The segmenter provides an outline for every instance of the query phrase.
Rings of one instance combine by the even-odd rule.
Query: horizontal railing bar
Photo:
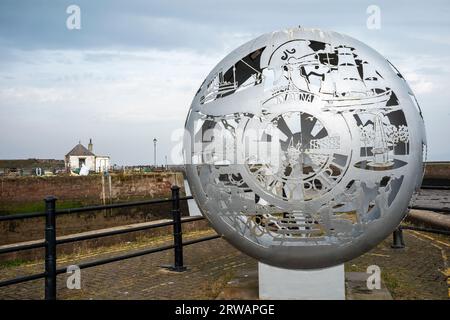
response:
[[[222,237],[219,235],[212,235],[214,236],[202,237],[204,238],[195,239],[184,242],[183,241],[183,246],[185,246],[201,242],[216,239]]]
[[[76,265],[81,269],[83,269],[102,265],[123,260],[141,256],[149,254],[167,250],[175,248],[174,247],[174,245],[167,245],[165,246],[159,247],[140,251],[128,254],[113,257],[94,261]],[[56,270],[57,275],[58,274],[65,273],[67,269],[67,267],[63,268],[60,268]]]
[[[101,210],[119,208],[130,207],[134,206],[147,205],[163,203],[168,203],[172,202],[172,198],[164,198],[162,199],[158,199],[142,201],[132,202],[120,203],[105,205],[93,206],[89,206],[77,208],[73,208],[58,210],[56,210],[56,214],[66,214],[84,212],[94,211]],[[180,200],[188,200],[193,199],[193,196],[181,197]]]
[[[186,217],[182,218],[181,223],[193,222],[194,221],[203,220],[206,218],[203,216],[188,216],[190,217]]]
[[[135,206],[144,205],[148,205],[162,203],[167,203],[172,202],[172,198],[164,198],[162,199],[157,199],[142,201],[132,202],[120,203],[105,205],[92,206],[88,206],[77,208],[72,208],[56,210],[56,214],[65,214],[87,212],[108,209],[121,208]],[[45,217],[45,212],[30,212],[32,213],[10,214],[0,216],[0,221],[7,221],[25,219],[40,217]],[[189,200],[193,199],[193,196],[187,196],[183,197],[180,197],[180,200]]]
[[[141,256],[149,254],[163,251],[172,249],[176,246],[173,245],[168,245],[146,250],[144,250],[128,254],[109,258],[90,262],[76,265],[81,269],[93,267],[113,262],[115,262],[127,259]],[[215,236],[210,236],[197,239],[190,240],[185,242],[183,242],[183,246],[197,243],[218,238],[220,238],[220,235],[213,235]],[[66,272],[67,268],[60,268],[56,270],[57,274],[61,274]]]
[[[26,282],[39,279],[44,278],[46,274],[44,273],[38,273],[40,274],[35,274],[26,276],[18,277],[16,278],[3,281],[0,281],[0,287],[7,286],[20,283]]]
[[[23,245],[12,247],[0,249],[0,254],[1,254],[20,251],[32,249],[41,248],[45,247],[45,243],[44,241],[36,243]]]
[[[429,228],[420,227],[410,226],[405,226],[401,225],[400,228],[404,230],[410,230],[427,232],[432,233],[441,234],[450,235],[450,230],[444,230]]]
[[[64,244],[86,240],[94,239],[103,237],[116,235],[139,231],[161,227],[173,225],[173,221],[168,221],[146,226],[142,226],[131,228],[124,229],[120,230],[109,231],[91,235],[87,235],[70,238],[57,240],[55,244]],[[45,243],[43,240],[42,242],[24,245],[13,247],[8,248],[0,249],[0,254],[3,254],[13,252],[45,247]],[[193,217],[187,217],[182,220],[181,223],[191,222],[206,219],[202,216],[195,216]]]
[[[109,236],[117,235],[127,233],[139,231],[156,228],[165,226],[169,226],[174,224],[173,221],[168,221],[166,222],[162,222],[157,224],[137,227],[118,230],[108,231],[100,233],[88,235],[84,235],[71,238],[57,240],[55,244],[63,244],[93,239]]]
[[[59,215],[69,214],[103,210],[107,209],[111,209],[128,207],[144,205],[156,204],[163,203],[168,203],[172,201],[169,199],[159,199],[157,200],[152,200],[135,202],[119,203],[111,204],[107,205],[89,206],[82,207],[76,208],[72,208],[66,209],[56,210],[56,214]]]
[[[24,219],[34,218],[39,217],[43,217],[45,216],[45,212],[33,212],[31,213],[13,214],[1,215],[0,218],[0,222],[3,221],[19,220]]]
[[[410,207],[411,209],[422,210],[430,211],[445,212],[450,212],[450,208],[442,207],[441,208],[437,207],[433,207],[423,206],[415,205]]]

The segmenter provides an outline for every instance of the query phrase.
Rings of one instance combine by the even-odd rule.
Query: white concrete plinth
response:
[[[187,200],[189,213],[189,216],[201,216],[201,212],[194,199],[189,199],[191,200]],[[187,197],[192,195],[187,180],[184,180],[185,193]]]
[[[259,295],[260,299],[277,300],[285,299],[296,300],[345,300],[345,279],[344,264],[329,268],[309,270],[300,270],[284,269],[271,266],[262,263],[258,263],[259,290]]]

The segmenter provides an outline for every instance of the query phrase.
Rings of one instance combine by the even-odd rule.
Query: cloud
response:
[[[16,59],[6,68],[0,71],[0,118],[11,120],[0,125],[0,142],[4,147],[0,157],[10,157],[15,154],[27,157],[37,157],[42,151],[35,148],[46,135],[53,144],[46,157],[50,154],[54,157],[61,158],[73,142],[84,137],[92,137],[106,146],[110,146],[109,152],[114,160],[119,163],[148,163],[147,159],[151,159],[151,149],[140,150],[137,141],[157,135],[161,142],[161,157],[165,154],[170,154],[170,132],[183,126],[191,100],[206,75],[222,57],[218,55],[204,55],[190,51],[161,50],[152,49],[148,50],[86,50],[82,51],[70,50],[15,50]],[[57,136],[42,129],[43,125],[61,133]],[[16,133],[18,129],[27,139],[17,139]],[[115,142],[121,142],[120,146],[109,143],[108,138]],[[12,75],[14,80],[8,79],[8,75]],[[39,136],[32,133],[39,130]],[[134,145],[134,151],[128,149]]]
[[[205,55],[188,51],[173,51],[151,49],[135,51],[97,50],[74,51],[70,50],[48,50],[16,51],[16,60],[0,72],[0,105],[6,108],[7,105],[34,104],[36,109],[48,103],[59,104],[58,109],[64,109],[75,104],[79,110],[90,109],[90,114],[100,114],[112,119],[135,119],[137,114],[143,120],[158,121],[162,118],[181,118],[192,97],[209,71],[223,57],[219,55]]]
[[[424,76],[414,72],[408,72],[403,75],[407,80],[413,91],[416,94],[422,94],[429,93],[433,91],[433,82],[426,79]]]
[[[0,157],[50,157],[61,158],[79,139],[86,140],[92,136],[100,153],[110,153],[115,163],[150,163],[152,158],[152,139],[157,136],[160,141],[160,163],[165,154],[170,154],[170,132],[183,126],[185,117],[193,96],[210,70],[231,50],[263,33],[297,25],[335,30],[359,39],[385,55],[402,73],[414,90],[428,122],[432,124],[429,134],[431,158],[450,154],[443,137],[450,135],[448,104],[450,100],[450,72],[448,2],[439,0],[411,5],[405,1],[378,1],[381,11],[381,29],[376,31],[366,29],[368,2],[353,0],[344,3],[336,1],[256,1],[231,0],[224,2],[166,0],[152,1],[137,0],[125,3],[117,0],[75,1],[81,8],[81,31],[69,31],[66,27],[66,7],[74,2],[70,0],[51,1],[41,0],[31,1],[3,0],[0,4],[0,140],[2,147]]]
[[[445,89],[449,84],[450,81],[448,77],[450,73],[450,56],[443,56],[421,55],[397,55],[391,60],[400,71],[411,87],[416,95],[429,94],[439,95],[439,99],[450,99],[450,92]]]

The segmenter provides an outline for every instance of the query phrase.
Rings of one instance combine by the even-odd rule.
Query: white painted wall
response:
[[[85,158],[85,164],[89,169],[90,170],[95,170],[95,156],[69,156],[69,162],[71,171],[72,170],[79,168],[79,159],[81,158]]]

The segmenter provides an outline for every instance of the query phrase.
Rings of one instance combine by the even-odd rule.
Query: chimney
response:
[[[88,150],[91,152],[93,152],[93,148],[92,139],[91,137],[88,145]]]

